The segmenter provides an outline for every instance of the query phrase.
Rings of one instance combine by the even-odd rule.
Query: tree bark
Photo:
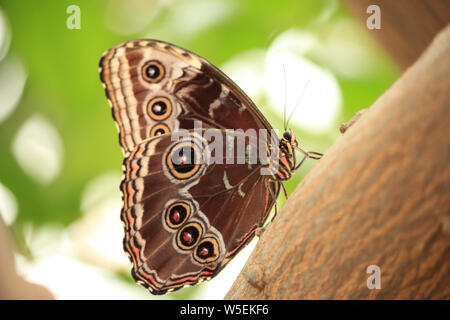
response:
[[[365,24],[371,13],[367,13],[367,8],[371,5],[379,5],[381,15],[381,29],[368,30],[370,34],[374,36],[401,67],[405,69],[415,62],[420,55],[430,43],[436,34],[446,26],[450,21],[450,2],[446,0],[346,0],[346,2],[352,10],[360,19]]]
[[[425,52],[341,137],[314,167],[294,191],[273,223],[268,225],[246,265],[227,295],[226,299],[450,299],[450,42],[450,27],[446,27],[435,39]],[[367,268],[372,265],[378,266],[380,270],[381,289],[369,289]]]

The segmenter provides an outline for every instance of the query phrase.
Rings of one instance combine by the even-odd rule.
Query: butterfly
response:
[[[265,224],[283,186],[282,182],[290,179],[306,158],[319,159],[322,154],[301,149],[292,130],[286,130],[280,140],[266,119],[246,94],[220,70],[201,57],[176,45],[156,40],[132,40],[117,45],[105,52],[100,60],[99,71],[119,134],[119,142],[124,155],[123,168],[123,179],[120,186],[123,202],[121,213],[125,233],[123,247],[133,266],[131,272],[133,279],[154,294],[163,294],[213,278],[246,245]],[[221,154],[218,150],[208,158],[202,157],[211,144],[208,134],[227,148],[243,136],[243,151],[235,150]],[[272,155],[267,161],[249,159],[260,144]],[[256,142],[245,137],[245,132],[268,131],[267,135]],[[298,162],[296,151],[303,153],[303,158]],[[178,140],[173,137],[180,133],[184,133]],[[201,129],[195,126],[201,121]]]

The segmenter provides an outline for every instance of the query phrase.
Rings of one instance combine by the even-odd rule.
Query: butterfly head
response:
[[[291,178],[292,173],[298,169],[303,163],[306,158],[309,158],[318,160],[324,155],[317,152],[308,152],[299,147],[295,134],[292,129],[288,129],[290,130],[285,131],[279,144],[280,154],[280,163],[282,164],[280,168],[285,170],[281,170],[281,174],[277,173],[279,180],[287,180]],[[298,162],[296,156],[296,150],[302,153],[304,157]]]
[[[292,147],[297,146],[298,146],[298,142],[297,142],[295,134],[292,129],[288,129],[290,130],[284,132],[283,135],[282,142],[281,140],[280,144],[288,144],[292,146]]]
[[[290,129],[283,133],[283,135],[279,143],[279,148],[280,152],[279,156],[280,164],[279,169],[276,173],[276,178],[279,180],[288,180],[292,177],[292,172],[295,171],[296,164],[295,149],[298,148],[298,143],[295,135],[293,131]]]

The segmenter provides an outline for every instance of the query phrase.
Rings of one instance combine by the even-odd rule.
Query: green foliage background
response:
[[[121,170],[122,155],[118,143],[117,132],[98,76],[98,62],[103,52],[118,43],[135,38],[149,37],[175,43],[200,55],[219,66],[238,53],[255,48],[266,48],[277,35],[290,28],[299,28],[312,32],[320,39],[325,38],[335,22],[345,18],[351,20],[361,36],[360,41],[371,48],[367,59],[376,64],[376,70],[367,77],[356,79],[343,78],[336,74],[343,97],[343,109],[336,122],[336,135],[312,134],[296,128],[297,136],[312,149],[324,152],[339,137],[338,130],[340,122],[347,121],[358,110],[369,106],[398,77],[398,71],[373,41],[368,30],[350,14],[342,3],[335,1],[336,8],[331,17],[323,23],[312,23],[331,1],[272,0],[268,1],[252,0],[235,1],[238,9],[233,15],[188,37],[181,37],[170,23],[170,13],[182,0],[172,2],[150,20],[144,31],[124,36],[113,32],[105,26],[105,9],[112,1],[89,0],[67,1],[1,0],[0,7],[8,20],[12,39],[8,55],[18,56],[25,65],[28,76],[20,103],[14,111],[0,126],[0,182],[12,191],[19,203],[19,214],[12,228],[20,250],[31,258],[34,254],[23,247],[23,225],[30,222],[35,225],[58,224],[68,225],[80,217],[80,199],[83,188],[90,179],[104,172]],[[23,172],[12,153],[11,144],[15,134],[25,120],[35,113],[41,114],[52,121],[64,141],[64,161],[62,171],[56,180],[47,186],[42,186]],[[66,7],[76,3],[81,9],[81,30],[69,30],[66,26]],[[293,190],[312,164],[303,169],[286,185],[289,192]],[[282,120],[262,106],[264,114],[275,127],[281,128]],[[187,299],[193,289],[176,296]],[[122,277],[129,281],[128,275]]]

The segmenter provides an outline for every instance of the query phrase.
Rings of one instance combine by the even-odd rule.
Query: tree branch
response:
[[[450,91],[450,27],[446,27],[435,39],[427,50],[345,133],[308,174],[293,193],[274,222],[267,227],[248,262],[227,295],[226,299],[407,299],[450,298]],[[371,265],[378,265],[381,271],[381,289],[368,290],[366,268]]]
[[[369,30],[369,33],[375,37],[400,66],[404,69],[413,64],[439,31],[443,29],[450,21],[450,5],[448,0],[430,0],[426,1],[420,0],[346,0],[346,2],[352,10],[360,19],[365,25],[369,15],[366,11],[369,6],[374,4],[380,6],[381,16],[381,29]]]

